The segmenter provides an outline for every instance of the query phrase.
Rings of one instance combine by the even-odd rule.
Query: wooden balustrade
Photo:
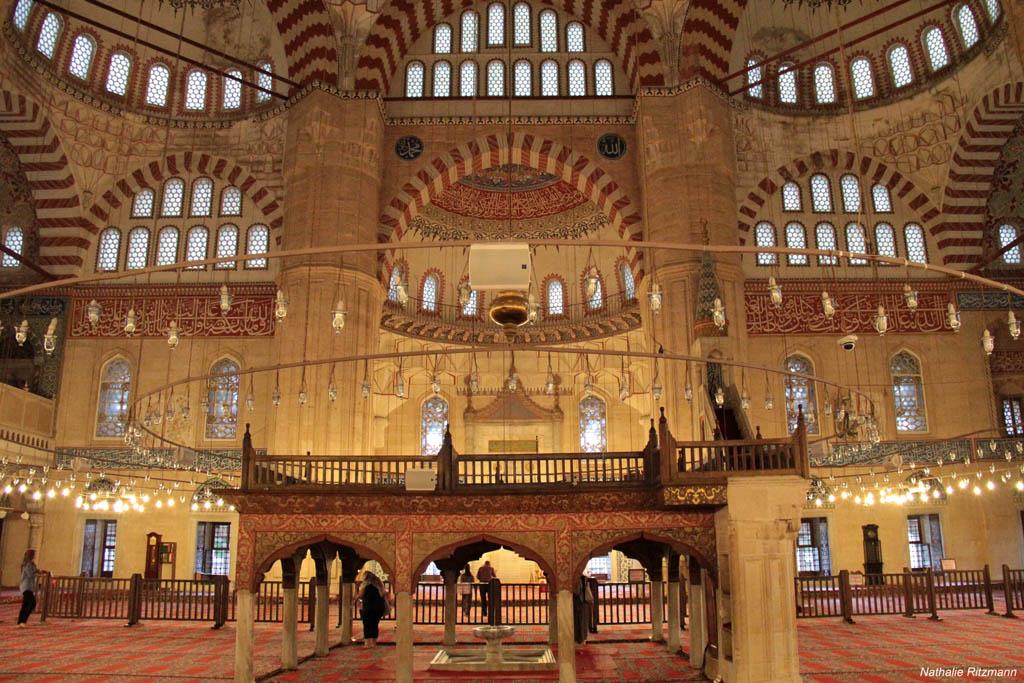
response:
[[[1024,611],[1024,569],[1014,570],[1010,569],[1007,565],[1003,565],[1002,570],[1004,592],[1006,608],[1005,617],[1012,618],[1016,617],[1014,610],[1020,610]]]
[[[615,485],[646,485],[644,456],[643,452],[619,452],[621,453],[569,454],[486,455],[459,456],[455,462],[456,490],[483,488],[575,487],[582,485],[590,486]]]

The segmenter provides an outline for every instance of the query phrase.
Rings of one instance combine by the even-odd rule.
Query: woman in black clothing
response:
[[[363,642],[365,647],[374,647],[379,636],[379,623],[388,611],[388,604],[385,590],[382,582],[373,572],[366,572],[358,594],[358,599],[361,610],[360,615],[363,626]]]

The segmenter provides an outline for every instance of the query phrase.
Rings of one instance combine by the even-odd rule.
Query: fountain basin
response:
[[[428,669],[450,671],[507,671],[511,672],[553,670],[557,668],[557,663],[549,647],[504,647],[502,641],[515,633],[515,628],[510,626],[481,626],[473,629],[474,636],[485,640],[485,648],[447,648],[440,650],[430,663]]]

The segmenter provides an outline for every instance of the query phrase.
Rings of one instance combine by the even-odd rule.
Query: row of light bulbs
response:
[[[958,492],[971,493],[976,496],[994,491],[1001,485],[1006,485],[1013,479],[1012,475],[1005,474],[995,479],[990,478],[982,482],[983,475],[980,471],[976,473],[974,484],[968,477],[954,479],[956,486],[948,484],[943,488],[921,484],[915,487],[895,489],[885,487],[874,491],[863,490],[859,493],[852,493],[845,488],[837,495],[831,492],[826,498],[816,497],[813,502],[816,507],[822,507],[825,502],[835,503],[837,498],[843,501],[852,501],[855,505],[872,506],[876,503],[902,505],[918,502],[927,503],[941,498],[943,491],[948,496]],[[1013,487],[1017,492],[1024,492],[1024,467],[1022,467],[1021,477],[1014,482]]]
[[[48,355],[52,354],[56,349],[57,345],[57,334],[58,320],[56,317],[52,317],[43,336],[43,346],[44,352]],[[30,327],[27,319],[23,319],[20,324],[15,327],[14,337],[18,346],[21,347],[27,342],[29,335]],[[2,333],[4,328],[2,322],[0,322],[0,333]]]

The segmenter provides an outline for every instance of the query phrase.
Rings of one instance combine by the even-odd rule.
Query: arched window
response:
[[[776,247],[776,238],[774,226],[768,222],[762,221],[755,226],[755,244],[759,247]],[[757,252],[756,259],[758,265],[775,265],[778,261],[776,252]]]
[[[863,227],[859,223],[852,222],[846,225],[845,230],[846,242],[847,250],[853,253],[859,253],[863,254],[867,252],[866,238]],[[848,264],[855,266],[862,266],[867,264],[867,260],[863,258],[851,257]]]
[[[906,46],[901,44],[897,44],[890,49],[888,55],[890,69],[894,86],[900,88],[907,86],[913,81],[913,74],[908,50]]]
[[[844,174],[840,180],[843,208],[844,212],[854,214],[859,212],[861,208],[861,194],[859,182],[856,176],[849,174]]]
[[[125,262],[125,266],[126,270],[137,270],[145,268],[148,264],[148,254],[150,234],[148,227],[136,227],[129,231]]]
[[[161,217],[182,217],[184,192],[184,181],[179,178],[171,178],[166,181],[163,188],[163,198],[161,212]]]
[[[787,212],[797,212],[802,211],[802,200],[800,186],[795,182],[789,181],[784,184],[782,193],[783,205],[783,210]]]
[[[242,194],[240,188],[233,186],[228,186],[223,189],[221,198],[220,211],[220,216],[240,216],[242,212]]]
[[[791,222],[786,225],[785,232],[786,247],[798,249],[807,249],[807,241],[806,232],[803,224],[796,222]],[[791,266],[803,266],[808,265],[808,258],[807,254],[787,254],[787,264]]]
[[[579,403],[580,450],[585,453],[604,453],[607,448],[606,424],[607,423],[605,402],[596,396],[591,395],[584,398]]]
[[[891,197],[889,190],[886,186],[879,184],[875,184],[872,188],[872,195],[874,211],[878,213],[892,213],[892,208]]]
[[[1001,251],[1016,241],[1019,235],[1017,228],[1011,224],[1001,224],[998,230],[999,246]],[[1021,246],[1018,244],[1003,252],[1001,258],[1004,263],[1012,265],[1021,265]],[[5,255],[5,266],[7,257]]]
[[[541,95],[547,97],[557,97],[559,94],[559,69],[557,63],[551,59],[542,61],[540,69],[541,79]]]
[[[551,278],[548,282],[546,288],[546,315],[549,317],[556,317],[565,315],[565,292],[563,282],[557,278]]]
[[[203,177],[196,179],[193,183],[190,205],[190,215],[193,217],[208,217],[212,215],[212,203],[214,183],[210,178]]]
[[[88,78],[96,48],[95,41],[90,37],[80,33],[75,39],[73,44],[71,56],[68,68],[70,74],[82,80],[86,80]]]
[[[436,313],[438,308],[440,289],[438,276],[433,273],[429,273],[423,280],[421,295],[421,307],[422,311],[430,313]]]
[[[817,225],[815,229],[815,234],[816,248],[820,250],[837,250],[837,245],[836,234],[834,226],[827,222],[822,222]],[[828,255],[818,255],[818,265],[833,266],[837,264],[838,260],[836,256]]]
[[[16,254],[22,255],[24,244],[24,235],[22,229],[17,226],[12,226],[5,231],[3,238],[3,242],[5,247]],[[0,265],[4,268],[18,268],[22,263],[16,258],[4,252]]]
[[[220,227],[217,232],[216,250],[215,255],[218,258],[236,256],[238,252],[238,227],[229,223]],[[237,266],[235,261],[227,261],[215,264],[215,269],[233,269]]]
[[[46,16],[42,24],[38,38],[36,49],[48,59],[52,59],[54,55],[59,35],[62,27],[62,23],[60,17],[54,12],[50,12]]]
[[[129,56],[122,52],[116,52],[110,56],[106,85],[106,90],[111,93],[121,96],[126,95],[131,67],[131,60]]]
[[[179,232],[177,228],[173,226],[166,226],[160,230],[158,234],[155,264],[158,266],[176,263],[177,259],[179,236]]]
[[[96,421],[96,436],[100,438],[124,437],[129,405],[129,397],[131,378],[131,370],[128,361],[122,358],[114,358],[101,369]]]
[[[948,65],[949,61],[949,57],[945,39],[941,29],[937,26],[933,26],[924,32],[924,42],[931,69],[936,71]]]
[[[467,300],[461,309],[461,317],[473,319],[478,317],[479,311],[479,296],[476,289],[471,290]]]
[[[271,99],[271,92],[273,89],[273,75],[272,64],[269,62],[262,62],[257,65],[258,70],[256,75],[257,81],[257,86],[261,89],[256,91],[256,103],[265,103]]]
[[[624,296],[627,301],[633,301],[636,299],[635,282],[633,271],[625,260],[620,263],[620,274],[622,282],[623,292]]]
[[[977,43],[979,38],[977,23],[973,12],[969,6],[961,3],[955,11],[955,16],[963,43],[966,49],[969,49]]]
[[[451,66],[449,62],[441,60],[433,64],[432,93],[434,97],[451,97]]]
[[[505,35],[505,13],[503,4],[496,2],[489,5],[487,10],[488,20],[487,43],[489,47],[504,45]]]
[[[882,221],[875,226],[875,242],[876,250],[879,255],[893,258],[897,258],[897,250],[895,234],[893,226]]]
[[[986,0],[986,7],[989,18],[992,23],[995,23],[998,19],[1001,13],[1001,8],[999,0]]]
[[[117,270],[118,266],[121,235],[120,231],[116,228],[112,227],[108,227],[101,232],[98,239],[97,252],[96,271],[101,272],[112,272]]]
[[[834,75],[832,67],[828,64],[821,63],[814,68],[814,80],[816,101],[820,104],[831,104],[836,102],[835,91]]]
[[[506,93],[504,84],[505,76],[504,63],[499,60],[493,60],[488,63],[487,70],[487,96],[502,96]]]
[[[18,0],[14,12],[14,22],[17,29],[22,31],[26,28],[29,16],[34,3],[33,0]]]
[[[146,188],[139,191],[134,195],[131,213],[131,218],[149,218],[153,217],[154,203],[154,192],[150,189]]]
[[[802,408],[808,433],[818,433],[818,427],[816,397],[814,382],[804,377],[798,377],[787,373],[784,380],[784,388],[788,429],[791,434],[796,431],[799,413]],[[784,367],[787,372],[803,375],[813,376],[814,372],[813,365],[809,359],[801,355],[791,355],[785,360]]]
[[[149,71],[146,94],[146,104],[158,107],[165,107],[167,103],[167,99],[170,73],[168,68],[162,64],[155,64],[150,67]]]
[[[246,255],[263,254],[269,253],[269,228],[261,224],[254,224],[248,229],[246,237]],[[250,259],[246,261],[245,269],[266,269],[268,266],[268,259],[263,258],[259,259]]]
[[[446,23],[436,24],[434,31],[434,45],[433,49],[435,54],[450,54],[452,51],[452,29],[450,25]]]
[[[514,67],[514,94],[518,97],[529,97],[532,93],[532,71],[530,61],[522,59],[515,62]]]
[[[475,11],[468,10],[462,13],[461,22],[461,51],[464,53],[472,53],[478,51],[479,21],[479,17]]]
[[[524,2],[517,2],[513,8],[513,44],[516,46],[527,46],[531,44],[531,17],[530,6]]]
[[[598,59],[594,65],[594,83],[595,95],[600,96],[612,96],[614,93],[614,88],[612,66],[611,62],[605,59]]]
[[[403,282],[403,273],[401,265],[395,265],[392,269],[389,280],[388,293],[388,299],[394,302],[398,302],[398,286]]]
[[[216,362],[210,370],[211,376],[208,381],[206,424],[206,439],[234,439],[237,435],[239,388],[240,383],[239,372],[239,365],[231,359],[223,359]]]
[[[460,96],[465,97],[474,97],[477,93],[477,65],[475,61],[471,60],[465,60],[460,66],[460,85],[459,83]]]
[[[831,213],[833,209],[829,178],[823,174],[816,174],[811,177],[810,182],[812,201],[812,207],[815,213]]]
[[[196,111],[200,111],[206,109],[207,76],[205,72],[193,70],[187,74],[185,105],[185,110]]]
[[[242,72],[237,69],[231,69],[226,72],[223,85],[224,90],[223,93],[222,105],[225,110],[233,110],[241,107],[242,85]]]
[[[918,263],[928,263],[926,244],[924,232],[921,226],[915,223],[907,223],[904,228],[904,236],[906,248],[906,252],[908,260]]]
[[[762,83],[763,75],[763,67],[760,65],[762,60],[759,56],[749,56],[746,61],[746,67],[747,95],[752,98],[759,99],[763,99],[763,87]]]
[[[569,61],[567,69],[568,77],[568,92],[569,96],[576,97],[586,96],[586,69],[585,64],[580,60],[574,59]]]
[[[558,52],[558,39],[557,16],[555,12],[549,9],[540,11],[539,19],[540,41],[540,52]]]
[[[897,432],[923,432],[928,430],[923,391],[923,383],[920,363],[914,356],[904,351],[897,354],[891,360],[890,368]]]
[[[596,279],[596,286],[592,295],[587,300],[587,304],[588,310],[593,311],[601,310],[604,306],[603,280],[599,275]],[[584,280],[584,288],[585,286],[585,278]],[[583,295],[586,295],[585,290]]]
[[[850,69],[853,85],[854,95],[856,99],[864,99],[874,96],[874,85],[872,72],[870,61],[865,57],[860,57],[855,59],[851,62]]]
[[[582,24],[576,21],[567,23],[566,32],[566,50],[571,53],[578,52],[580,53],[585,51],[584,28]]]
[[[186,241],[186,246],[185,261],[201,261],[206,259],[208,254],[209,232],[207,228],[203,226],[194,226],[188,230]],[[187,266],[187,270],[205,270],[205,265]]]
[[[413,61],[408,64],[406,68],[406,91],[405,96],[408,98],[421,98],[424,94],[424,82],[425,78],[423,62]]]
[[[785,63],[780,65],[778,78],[779,98],[780,102],[787,104],[796,104],[798,100],[797,75],[794,64],[790,63]]]
[[[448,404],[441,396],[434,396],[423,402],[421,409],[421,455],[428,456],[433,456],[438,454],[443,444],[445,432],[448,424]]]

